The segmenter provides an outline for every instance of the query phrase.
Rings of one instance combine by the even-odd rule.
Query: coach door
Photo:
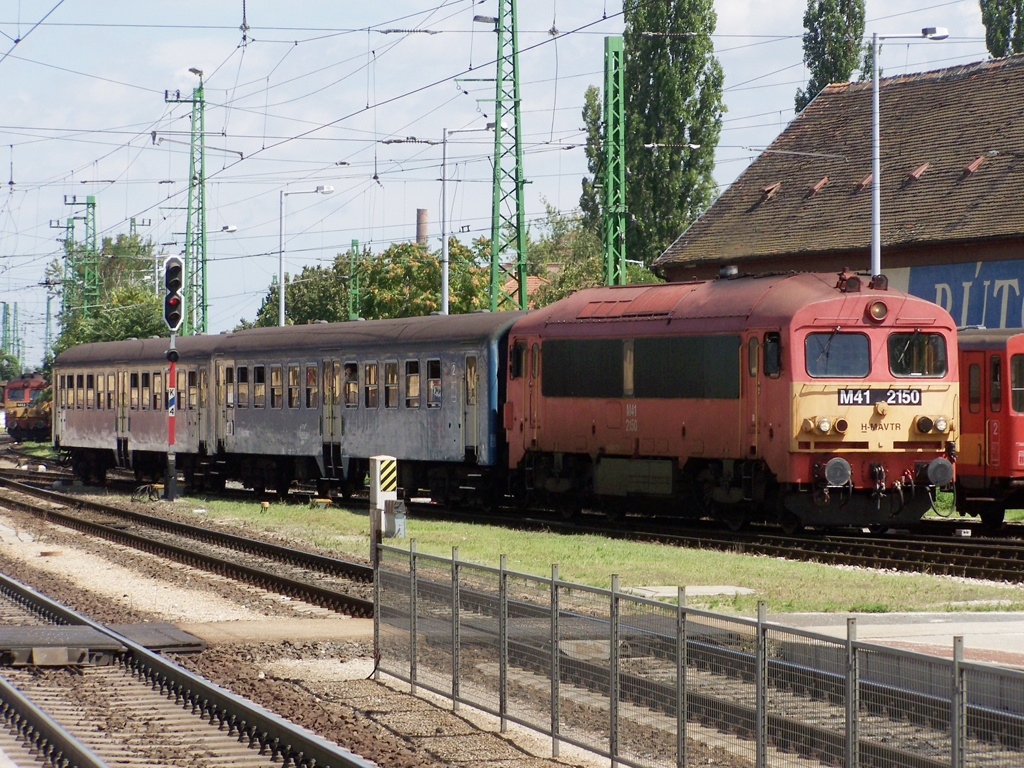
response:
[[[477,355],[467,355],[465,359],[464,375],[463,418],[463,428],[464,456],[474,458],[477,454],[477,447],[479,432],[477,363]]]
[[[322,422],[323,443],[340,443],[342,438],[343,415],[341,409],[341,377],[342,363],[338,360],[326,359],[322,361],[323,379]]]
[[[964,353],[963,359],[966,369],[961,371],[961,376],[966,376],[968,385],[966,402],[962,403],[960,451],[958,462],[981,471],[977,474],[986,475],[991,464],[993,446],[998,450],[999,430],[998,421],[991,418],[990,403],[992,393],[988,375],[988,364],[984,351],[969,351]],[[991,443],[993,430],[996,443],[995,447]]]

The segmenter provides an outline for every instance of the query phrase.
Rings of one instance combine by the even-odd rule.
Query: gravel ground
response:
[[[372,639],[304,641],[301,629],[292,641],[277,643],[245,642],[209,645],[204,653],[176,658],[178,663],[356,753],[387,768],[472,765],[487,768],[550,768],[607,766],[609,761],[563,744],[560,759],[551,758],[551,739],[513,725],[502,735],[496,719],[464,707],[456,714],[447,702],[429,695],[413,697],[401,690],[407,686],[385,677],[373,682]],[[167,564],[107,542],[95,542],[77,533],[49,528],[33,518],[7,511],[0,513],[0,570],[98,621],[108,623],[167,621],[185,626],[200,622],[240,626],[285,620],[302,621],[310,616],[308,606],[290,606],[288,600],[175,564]],[[695,743],[690,749],[690,767],[748,768],[751,764],[722,750],[709,750]]]

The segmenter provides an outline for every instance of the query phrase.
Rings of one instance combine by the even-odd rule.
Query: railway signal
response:
[[[183,297],[182,293],[184,262],[179,256],[168,256],[164,263],[164,279],[166,291],[164,301],[164,320],[169,329],[174,332],[180,328],[183,320]]]

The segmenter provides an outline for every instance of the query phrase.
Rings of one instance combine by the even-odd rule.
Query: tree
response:
[[[627,226],[626,249],[630,257],[649,264],[712,202],[716,188],[713,176],[715,150],[720,136],[724,106],[722,100],[723,71],[713,51],[712,37],[717,19],[712,0],[625,0],[624,75],[625,106],[626,202],[630,221]]]
[[[600,187],[599,183],[603,169],[602,137],[603,133],[601,90],[591,85],[585,90],[582,116],[587,137],[585,148],[588,172],[592,175],[583,177],[580,207],[583,213],[583,219],[586,227],[600,236],[602,221]]]
[[[802,111],[825,86],[831,83],[848,81],[856,68],[864,59],[866,46],[862,42],[865,24],[864,0],[808,0],[803,20],[805,31],[803,35],[803,60],[811,72],[806,89],[798,89],[795,98],[796,112]]]
[[[983,23],[986,28],[986,45],[989,52],[994,58],[1001,58],[1011,54],[1024,52],[1024,0],[979,0]]]

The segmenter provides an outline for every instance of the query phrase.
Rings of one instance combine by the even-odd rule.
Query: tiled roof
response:
[[[906,247],[1024,236],[1024,58],[1023,54],[944,70],[884,78],[879,89],[881,138],[881,222],[883,247]],[[813,255],[870,248],[871,202],[872,88],[869,82],[832,84],[824,89],[701,217],[655,261],[653,266],[730,262],[795,254]]]

